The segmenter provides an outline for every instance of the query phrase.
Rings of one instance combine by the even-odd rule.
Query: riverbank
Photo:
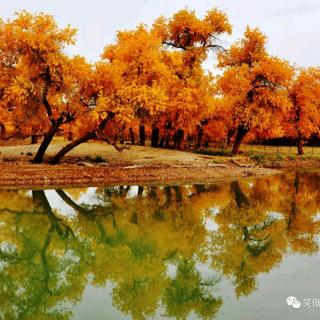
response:
[[[121,152],[116,151],[112,146],[98,142],[92,142],[81,145],[74,150],[58,165],[36,165],[30,163],[37,149],[37,145],[22,144],[10,146],[0,146],[0,187],[18,188],[32,188],[77,187],[128,184],[170,184],[224,182],[251,176],[260,176],[280,173],[284,170],[320,168],[320,158],[288,158],[253,156],[228,157],[205,155],[179,151],[136,146],[129,146]],[[55,154],[66,142],[58,138],[48,150],[48,156]]]

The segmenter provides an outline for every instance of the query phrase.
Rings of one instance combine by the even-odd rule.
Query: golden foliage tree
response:
[[[308,68],[306,69],[301,69],[292,82],[289,88],[289,97],[292,104],[292,111],[288,113],[283,125],[286,135],[296,140],[298,149],[298,154],[303,154],[303,140],[307,140],[313,135],[318,135],[320,124],[320,104],[319,100],[320,96],[320,68]]]
[[[69,57],[63,51],[66,46],[74,43],[74,36],[76,31],[69,26],[63,29],[59,28],[52,16],[44,14],[32,14],[22,10],[13,20],[1,24],[1,51],[6,58],[6,70],[11,75],[10,80],[3,89],[2,94],[1,104],[8,109],[14,109],[16,122],[18,121],[17,128],[25,134],[44,135],[43,141],[34,160],[36,162],[42,162],[44,154],[53,137],[61,125],[72,120],[76,111],[68,103],[68,96],[71,89],[70,85],[74,85],[74,79],[70,79],[72,75],[72,64]]]
[[[290,106],[287,95],[286,88],[289,84],[293,73],[292,69],[287,62],[281,60],[268,54],[265,48],[266,38],[258,29],[251,29],[248,27],[244,35],[244,38],[232,46],[228,51],[222,52],[219,56],[219,66],[225,69],[223,73],[219,78],[217,84],[225,106],[225,109],[232,114],[233,124],[237,131],[232,153],[237,154],[242,141],[248,132],[253,129],[260,131],[270,127],[277,129],[281,123],[279,115],[282,112],[289,112]]]

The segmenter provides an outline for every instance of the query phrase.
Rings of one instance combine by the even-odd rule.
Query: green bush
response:
[[[216,150],[217,151],[211,150],[195,150],[194,153],[198,154],[214,156],[220,156],[229,157],[231,156],[230,152],[229,152],[226,150],[218,150],[220,151]]]

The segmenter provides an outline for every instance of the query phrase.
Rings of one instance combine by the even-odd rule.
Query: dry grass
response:
[[[297,151],[297,146],[288,147],[290,146],[278,146],[252,145],[245,144],[241,146],[240,155],[249,157],[256,156],[268,156],[272,157],[273,156],[285,158],[288,157],[294,157],[298,156]],[[203,153],[211,154],[224,155],[231,155],[231,147],[212,147],[214,148],[202,149]],[[320,147],[316,147],[304,146],[304,157],[320,157]]]

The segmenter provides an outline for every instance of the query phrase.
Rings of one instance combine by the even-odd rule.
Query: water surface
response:
[[[0,190],[0,320],[29,319],[225,319],[229,320],[272,319],[320,319],[320,307],[316,302],[320,297],[320,265],[319,244],[320,222],[320,173],[291,173],[289,174],[222,184],[173,186],[126,186],[61,190]],[[301,301],[301,307],[296,309],[287,305],[286,300],[288,296],[294,296]]]

